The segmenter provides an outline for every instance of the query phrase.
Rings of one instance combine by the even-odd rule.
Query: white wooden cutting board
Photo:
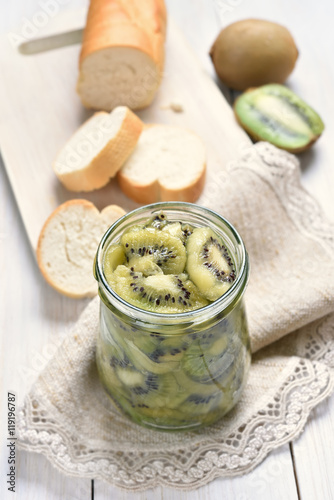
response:
[[[91,193],[72,193],[63,188],[54,174],[51,166],[57,152],[80,125],[91,113],[83,108],[75,90],[78,71],[79,44],[32,55],[22,55],[6,36],[0,43],[0,147],[7,171],[32,247],[36,248],[39,233],[44,222],[49,215],[60,203],[73,198],[87,198],[100,209],[109,204],[116,203],[129,210],[138,206],[122,193],[115,179],[104,188]],[[225,168],[228,162],[235,159],[243,146],[250,143],[249,139],[236,123],[232,112],[219,89],[201,67],[178,28],[169,18],[167,38],[165,72],[162,84],[152,105],[138,114],[147,123],[164,123],[187,127],[198,133],[206,144],[208,152],[208,169]],[[39,36],[51,33],[61,33],[84,26],[86,12],[81,10],[57,16]],[[170,109],[170,103],[182,104],[183,112],[177,113]]]

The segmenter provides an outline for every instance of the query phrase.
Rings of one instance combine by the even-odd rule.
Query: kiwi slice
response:
[[[170,224],[165,215],[162,211],[159,214],[153,217],[146,223],[144,227],[147,228],[147,227],[159,229],[163,229],[165,226]]]
[[[113,283],[113,287],[118,295],[128,302],[142,309],[149,311],[160,313],[177,313],[189,311],[205,306],[208,302],[199,292],[195,285],[189,280],[185,274],[175,275],[170,275],[158,274],[145,277],[141,273],[133,271],[125,266],[122,265],[117,267],[112,276]]]
[[[136,405],[141,405],[145,404],[145,407],[159,408],[176,408],[187,396],[181,391],[177,382],[172,373],[158,374],[126,368],[120,368],[116,370],[117,376],[130,396],[132,403]]]
[[[129,260],[135,256],[150,256],[155,263],[161,268],[164,274],[178,274],[183,272],[186,262],[186,251],[180,239],[168,233],[155,228],[148,227],[143,229],[135,231],[131,230],[123,234],[121,238],[121,243],[124,249],[126,257]]]
[[[171,338],[163,336],[159,334],[152,333],[143,335],[137,334],[133,339],[133,343],[144,353],[149,357],[149,359],[158,363],[164,363],[180,361],[184,355],[185,345],[183,341],[176,335]]]
[[[158,215],[149,220],[149,222],[143,227],[148,228],[154,228],[159,229],[170,234],[175,237],[179,238],[185,245],[186,238],[193,232],[193,227],[186,223],[174,222],[168,221],[167,218],[163,212],[161,212]]]
[[[202,383],[211,383],[220,377],[223,373],[227,373],[233,366],[235,359],[235,357],[232,352],[228,349],[229,343],[229,339],[228,335],[223,335],[209,346],[202,346],[200,339],[193,342],[193,343],[186,352],[182,361],[182,366],[186,373],[193,379]]]
[[[189,415],[196,416],[200,415],[204,415],[218,407],[221,402],[223,396],[222,392],[217,391],[213,393],[208,395],[197,394],[195,393],[189,395],[187,399],[177,409],[182,413],[184,413],[186,418],[189,418]]]
[[[120,367],[115,369],[118,377],[122,384],[126,386],[129,389],[135,394],[147,394],[150,388],[152,382],[153,385],[153,379],[150,373],[150,377],[146,376],[142,373],[133,368]]]
[[[112,366],[109,362],[112,358],[112,363],[118,363],[122,364],[122,359],[119,359],[118,352],[114,347],[110,345],[108,346],[104,345],[102,350],[101,344],[98,343],[97,348],[97,358],[99,361],[97,364],[98,369],[100,378],[104,381],[104,386],[108,386],[110,385],[117,390],[121,389],[122,385],[116,375],[115,371]]]
[[[177,222],[173,222],[175,223],[170,223],[164,226],[162,230],[162,231],[167,232],[173,236],[179,238],[182,242],[183,240],[183,233],[181,223]]]
[[[110,245],[107,250],[104,259],[104,273],[108,281],[108,277],[112,274],[118,265],[121,265],[125,263],[126,259],[125,253],[123,249],[120,245]]]
[[[185,245],[188,238],[192,233],[193,232],[193,228],[188,224],[182,224],[179,222],[174,222],[168,224],[164,226],[162,230],[166,232],[167,232],[173,236],[178,237],[182,242]]]
[[[324,125],[319,115],[305,102],[301,99],[293,92],[285,86],[277,84],[269,84],[254,89],[250,89],[241,95],[236,101],[234,105],[234,109],[236,117],[241,126],[246,130],[253,139],[258,140],[265,140],[279,147],[288,151],[298,153],[310,147],[319,137],[324,129]]]
[[[128,265],[131,271],[139,272],[143,274],[145,277],[157,274],[163,274],[161,267],[159,267],[149,255],[141,257],[137,255],[130,259]]]
[[[113,332],[117,330],[117,325],[113,322],[111,324],[112,314],[101,314],[100,325],[100,340],[97,344],[97,357],[100,362],[113,369],[119,366],[122,367],[130,366],[130,362],[125,353],[122,344],[118,342],[118,338],[108,332]]]
[[[189,237],[186,245],[188,257],[186,269],[189,275],[190,280],[196,285],[205,298],[211,301],[216,300],[229,289],[236,276],[233,263],[227,249],[220,238],[209,228],[200,227],[195,229]]]
[[[119,325],[114,324],[112,320],[112,315],[104,315],[107,321],[107,329],[113,333],[113,342],[117,344],[118,348],[122,353],[123,358],[128,359],[130,368],[135,366],[139,371],[150,372],[157,374],[164,374],[178,368],[178,355],[172,355],[172,348],[169,353],[169,358],[166,350],[162,351],[151,341],[146,332],[143,334],[137,329],[135,335],[128,329]],[[124,363],[123,366],[129,366]]]
[[[161,274],[164,272],[162,270],[154,261],[149,255],[143,257],[136,255],[130,259],[126,257],[122,245],[111,245],[107,248],[104,264],[104,273],[108,282],[111,284],[114,280],[113,273],[118,266],[126,264],[128,260],[127,265],[131,271],[139,272],[143,274],[143,276],[148,276],[156,274]]]

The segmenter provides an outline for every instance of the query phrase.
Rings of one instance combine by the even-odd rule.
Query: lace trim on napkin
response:
[[[334,314],[332,314],[314,323],[303,328],[303,331],[298,334],[295,341],[296,349],[295,351],[300,357],[324,363],[334,371]]]

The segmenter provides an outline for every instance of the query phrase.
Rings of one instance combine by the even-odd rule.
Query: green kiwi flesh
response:
[[[211,301],[216,300],[228,290],[236,277],[234,266],[233,262],[226,247],[221,239],[209,228],[202,227],[194,229],[193,233],[189,237],[187,243],[187,253],[188,257],[186,270],[190,278],[197,287],[204,297]]]
[[[279,84],[269,84],[256,88],[250,89],[243,93],[236,101],[234,105],[235,114],[239,123],[249,134],[253,139],[267,141],[279,147],[288,151],[298,153],[310,147],[320,136],[324,129],[324,124],[319,115],[304,101],[288,88]]]
[[[169,221],[164,214],[160,213],[142,225],[135,225],[123,233],[118,244],[113,244],[108,247],[104,259],[104,273],[108,282],[119,296],[136,307],[153,312],[173,314],[190,311],[203,307],[215,300],[225,293],[233,283],[235,276],[234,264],[228,250],[219,236],[208,227],[194,227],[188,224],[176,221]]]
[[[118,295],[131,304],[148,311],[162,313],[177,313],[190,311],[205,306],[208,302],[198,291],[194,284],[189,280],[185,274],[175,275],[156,274],[145,277],[139,272],[133,271],[125,266],[119,266],[114,272],[112,277],[114,289]]]
[[[115,405],[135,421],[145,426],[162,430],[185,430],[211,424],[220,418],[231,409],[240,398],[249,366],[250,357],[249,346],[244,344],[243,339],[248,332],[238,332],[239,326],[246,327],[241,315],[243,308],[239,304],[228,316],[210,328],[185,335],[177,332],[166,336],[157,332],[149,333],[125,324],[115,317],[108,308],[102,316],[100,337],[97,346],[97,363],[102,383]]]
[[[182,273],[185,267],[186,261],[186,252],[184,247],[179,238],[175,237],[168,233],[155,228],[145,228],[141,230],[131,231],[124,233],[121,238],[121,244],[125,250],[126,258],[130,260],[133,256],[146,256],[151,257],[154,262],[160,267],[165,274],[175,274]]]

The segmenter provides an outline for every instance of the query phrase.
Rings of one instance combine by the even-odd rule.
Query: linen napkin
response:
[[[230,413],[215,425],[194,432],[166,433],[145,429],[131,422],[114,409],[99,383],[95,363],[95,344],[98,327],[99,298],[92,299],[73,329],[35,383],[21,408],[17,431],[20,445],[24,449],[44,453],[53,464],[67,474],[104,480],[125,489],[140,490],[160,485],[183,489],[192,489],[205,484],[217,477],[245,474],[259,464],[271,450],[297,437],[303,429],[310,411],[334,390],[334,225],[326,220],[315,200],[301,187],[299,165],[295,157],[266,143],[259,143],[244,150],[239,159],[224,170],[216,168],[209,171],[205,189],[198,203],[216,210],[236,226],[243,238],[249,254],[251,266],[250,282],[245,295],[253,355],[248,383],[240,401]]]

